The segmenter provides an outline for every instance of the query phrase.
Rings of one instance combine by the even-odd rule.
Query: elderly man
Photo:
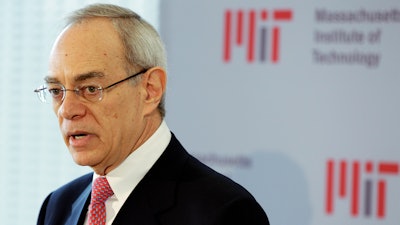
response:
[[[190,155],[186,151],[169,129],[164,120],[164,97],[167,79],[165,50],[159,36],[153,27],[132,11],[118,6],[105,4],[95,4],[76,11],[69,18],[67,25],[55,42],[50,55],[49,72],[44,85],[35,90],[42,101],[50,101],[57,117],[63,138],[75,162],[83,166],[90,166],[94,172],[78,178],[54,191],[45,199],[40,212],[37,224],[59,225],[64,224],[159,224],[172,225],[269,224],[266,214],[250,193],[238,184],[209,168]]]

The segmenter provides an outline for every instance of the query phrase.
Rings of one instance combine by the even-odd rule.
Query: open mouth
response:
[[[88,145],[92,139],[90,138],[92,135],[92,134],[85,131],[72,131],[66,134],[68,139],[66,140],[69,144],[71,146],[76,148],[80,148],[84,147]]]
[[[83,138],[87,136],[87,134],[78,134],[74,135],[70,135],[73,136],[71,137],[78,140]]]

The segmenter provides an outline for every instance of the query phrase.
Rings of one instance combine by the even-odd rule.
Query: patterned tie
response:
[[[94,182],[92,186],[91,201],[89,208],[89,225],[105,225],[106,221],[106,211],[105,202],[112,194],[113,196],[113,192],[106,178],[107,177],[98,177]]]

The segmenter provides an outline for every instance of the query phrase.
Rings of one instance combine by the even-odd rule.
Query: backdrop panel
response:
[[[399,121],[400,105],[399,72],[400,3],[394,0],[374,1],[340,1],[326,2],[306,0],[302,1],[188,1],[170,0],[161,3],[161,28],[169,56],[169,82],[167,100],[167,122],[187,148],[205,162],[248,188],[256,197],[268,213],[273,225],[325,224],[397,224],[400,219],[400,184]]]

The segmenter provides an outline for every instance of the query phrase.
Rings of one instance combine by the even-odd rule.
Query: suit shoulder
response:
[[[183,207],[182,211],[193,212],[202,212],[197,215],[207,215],[206,217],[200,216],[198,220],[215,221],[211,224],[269,224],[266,214],[253,195],[242,186],[226,176],[212,169],[195,158],[190,156],[187,161],[183,175],[179,187],[180,193],[179,198]],[[190,204],[184,204],[190,201]],[[209,222],[205,222],[207,225]]]
[[[243,197],[253,199],[253,196],[242,186],[228,177],[218,172],[201,162],[197,158],[190,156],[185,167],[185,171],[183,175],[183,182],[192,183],[193,187],[194,188],[199,191],[199,192],[218,196],[218,198],[227,198],[227,200],[232,198]]]
[[[206,165],[190,154],[185,149],[173,134],[170,144],[157,164],[157,173],[162,175],[160,176],[164,178],[167,176],[178,181],[185,192],[185,190],[192,193],[215,195],[217,199],[226,200],[241,196],[249,198],[253,198],[251,194],[243,187],[229,178]]]
[[[68,221],[75,218],[79,218],[79,213],[81,210],[78,212],[73,211],[73,208],[78,206],[76,203],[80,201],[82,208],[87,201],[89,194],[87,191],[91,182],[92,177],[92,173],[89,173],[78,178],[62,186],[56,190],[49,194],[43,203],[40,211],[37,224],[70,224]],[[72,216],[74,212],[78,214],[76,216]]]
[[[84,191],[91,182],[93,174],[94,173],[88,173],[71,181],[68,183],[60,187],[53,192],[52,192],[51,196],[53,199],[56,198],[61,198],[65,199],[72,198],[77,196]]]

